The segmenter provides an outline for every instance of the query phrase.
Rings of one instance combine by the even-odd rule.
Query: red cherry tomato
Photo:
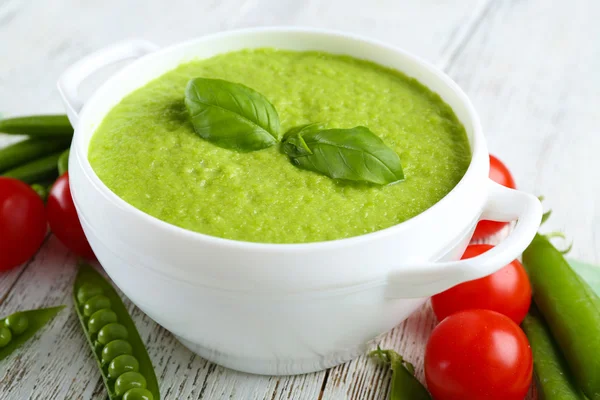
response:
[[[486,277],[460,284],[432,297],[431,301],[434,312],[440,321],[450,315],[460,311],[472,309],[485,309],[495,311],[507,316],[518,324],[522,322],[530,307],[532,291],[528,277],[522,265],[518,260],[515,260],[498,271]],[[494,246],[481,244],[468,246],[461,259],[468,259],[484,253]]]
[[[510,188],[515,189],[516,185],[514,180],[508,168],[498,159],[494,156],[490,155],[490,170],[489,175],[490,179],[497,183]],[[498,232],[509,223],[483,220],[478,223],[472,238],[474,240],[481,239],[494,234]]]
[[[16,179],[0,177],[0,272],[16,267],[31,258],[41,246],[47,231],[47,225],[44,204],[39,195],[28,185]]]
[[[70,250],[74,253],[82,257],[89,259],[95,259],[94,254],[86,238],[80,223],[72,198],[70,190],[68,172],[66,172],[55,182],[50,191],[47,202],[47,208],[48,220],[52,233]]]
[[[426,348],[425,359],[425,374],[428,387],[433,397],[437,400],[523,400],[529,389],[532,378],[532,355],[527,338],[518,325],[504,315],[488,310],[467,310],[452,315],[443,320],[433,331]]]

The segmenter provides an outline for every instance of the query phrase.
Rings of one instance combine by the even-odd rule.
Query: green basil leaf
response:
[[[217,79],[195,78],[188,82],[185,93],[185,101],[195,132],[203,138],[212,142],[221,147],[246,152],[262,149],[273,145],[278,141],[280,129],[279,117],[274,107],[264,96],[250,88],[240,84]]]
[[[287,132],[283,140],[283,152],[290,157],[292,163],[301,168],[323,174],[335,179],[341,179],[368,182],[382,185],[397,182],[403,180],[404,176],[399,156],[376,135],[367,128],[360,126],[350,129],[324,129],[318,124],[312,124],[293,128]]]

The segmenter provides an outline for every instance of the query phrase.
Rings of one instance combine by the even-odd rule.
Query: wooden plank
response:
[[[17,281],[22,273],[25,267],[21,266],[22,267],[15,268],[11,270],[0,275],[0,305],[8,295],[11,290],[13,286]]]
[[[186,1],[133,1],[107,0],[99,3],[70,0],[56,0],[44,7],[32,2],[22,0],[9,2],[3,7],[10,18],[0,19],[0,54],[5,61],[0,64],[0,89],[13,95],[0,96],[0,111],[8,115],[37,112],[62,112],[62,106],[55,88],[55,82],[68,65],[99,48],[126,38],[139,37],[164,45],[218,31],[243,27],[270,25],[308,26],[349,31],[385,41],[402,47],[430,60],[436,60],[467,27],[471,15],[479,0],[464,0],[459,3],[434,0],[400,3],[389,0],[366,4],[360,0],[344,0],[299,2],[291,0],[213,0],[194,5]],[[55,21],[69,21],[62,25]]]
[[[74,312],[71,297],[72,284],[76,270],[76,259],[52,236],[44,249],[30,264],[0,307],[0,315],[7,315],[20,309],[44,307],[66,303],[69,307],[59,314],[36,339],[29,341],[24,347],[0,364],[0,386],[3,399],[27,399],[68,398],[104,399],[104,392],[98,372]],[[317,399],[325,372],[294,377],[263,377],[240,373],[217,366],[195,355],[178,343],[170,333],[158,325],[126,300],[133,318],[147,347],[160,381],[164,399],[188,398],[193,399],[269,399],[298,398]]]
[[[520,189],[546,196],[545,206],[555,211],[543,230],[564,232],[575,242],[571,256],[594,263],[600,263],[600,181],[598,177],[600,162],[597,152],[600,147],[600,118],[596,108],[600,98],[600,58],[595,41],[589,39],[600,37],[600,25],[596,22],[600,11],[600,3],[592,0],[579,0],[567,2],[549,2],[541,0],[495,2],[485,21],[448,69],[449,73],[469,95],[480,114],[491,152],[503,159],[513,172]]]
[[[324,399],[381,400],[386,399],[390,382],[391,374],[387,367],[377,365],[366,356],[362,356],[357,359],[330,370],[328,379],[323,397]],[[414,364],[416,369],[416,375],[423,381],[423,351],[428,337],[436,322],[428,304],[410,316],[407,320],[381,339],[378,343],[385,349],[394,348],[410,362]]]
[[[20,278],[28,266],[33,262],[39,257],[43,257],[45,252],[45,248],[43,244],[34,257],[22,265],[0,274],[0,306],[8,296],[8,295],[16,283]]]
[[[85,389],[89,385],[90,379],[72,379],[77,376],[85,377],[94,376],[93,363],[87,362],[90,357],[82,357],[82,352],[72,350],[82,348],[85,344],[79,330],[69,296],[75,262],[75,258],[52,237],[37,258],[30,264],[0,307],[0,315],[6,315],[18,310],[68,304],[68,308],[61,312],[45,329],[37,338],[29,341],[17,352],[0,364],[0,384],[4,398],[22,399],[27,398],[44,398],[47,394],[51,398],[65,398],[65,392],[73,384]],[[50,373],[50,371],[60,371],[64,377]],[[45,394],[40,393],[39,387],[45,388]],[[64,379],[68,379],[71,384],[66,386]],[[86,391],[91,394],[92,386]]]

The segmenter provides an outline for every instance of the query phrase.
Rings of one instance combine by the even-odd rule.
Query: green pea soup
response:
[[[471,152],[464,128],[450,107],[436,94],[415,80],[401,73],[364,60],[320,52],[297,52],[264,48],[232,52],[183,64],[128,95],[108,113],[92,137],[88,157],[93,169],[106,186],[131,205],[159,219],[186,229],[218,237],[243,241],[270,243],[304,243],[346,238],[381,230],[403,222],[427,210],[450,192],[463,176],[471,160]],[[277,145],[258,151],[243,153],[219,147],[194,133],[184,102],[186,82],[195,77],[217,78],[243,84],[263,94],[277,108],[283,131],[302,124],[321,122],[336,128],[368,127],[399,155],[405,174],[405,181],[385,186],[337,180],[295,167]]]

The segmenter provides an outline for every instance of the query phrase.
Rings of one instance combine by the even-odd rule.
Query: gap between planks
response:
[[[496,0],[482,0],[474,10],[467,22],[459,27],[458,32],[452,36],[442,51],[442,55],[436,65],[440,69],[443,71],[447,71],[454,63],[462,51],[467,45],[470,39],[476,34],[478,29],[492,9]]]

